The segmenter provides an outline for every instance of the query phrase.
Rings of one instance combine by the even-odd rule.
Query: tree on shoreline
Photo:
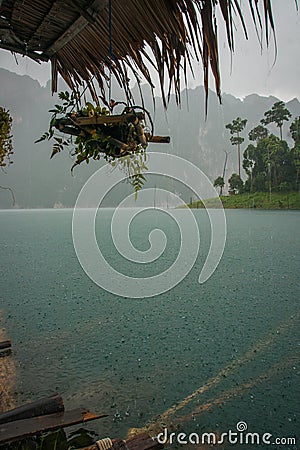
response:
[[[296,170],[296,184],[297,188],[299,188],[300,178],[300,116],[297,116],[290,126],[290,131],[292,138],[294,141],[294,146],[292,149],[293,157]]]
[[[223,177],[220,176],[216,178],[214,182],[214,187],[220,187],[220,195],[222,195],[222,191],[224,186],[225,186],[225,182]]]
[[[295,118],[295,120],[291,123],[290,127],[290,131],[292,138],[294,141],[296,146],[300,147],[300,116],[299,116]]]
[[[239,116],[230,123],[226,125],[226,128],[229,129],[231,135],[230,140],[232,145],[237,145],[238,155],[238,172],[239,178],[241,175],[241,162],[240,149],[240,145],[244,142],[244,138],[240,136],[240,134],[244,129],[247,123],[247,119],[242,119]]]
[[[258,141],[255,145],[249,144],[244,153],[243,166],[248,176],[248,179],[245,184],[245,190],[249,192],[273,190],[277,191],[281,190],[285,187],[291,190],[296,189],[296,170],[293,153],[289,148],[286,141],[282,141],[276,136],[272,134],[271,135]]]
[[[262,119],[261,122],[263,125],[267,125],[274,122],[279,129],[280,131],[280,138],[281,142],[283,140],[282,135],[282,130],[284,121],[288,121],[291,117],[291,114],[289,110],[285,107],[285,103],[282,101],[281,101],[274,103],[274,104],[271,109],[265,112],[264,114],[265,118]]]
[[[232,194],[239,194],[243,192],[243,189],[244,185],[243,181],[239,175],[235,173],[233,173],[229,179],[228,181],[229,183],[229,193]]]
[[[258,142],[260,140],[265,138],[269,135],[269,131],[264,127],[262,125],[258,125],[258,126],[251,130],[248,135],[249,136],[249,140]]]
[[[249,140],[254,142],[248,145],[243,154],[243,161],[242,165],[248,177],[244,184],[239,174],[233,174],[229,180],[230,189],[229,193],[253,192],[276,191],[290,192],[299,188],[300,176],[300,116],[295,118],[290,127],[291,136],[295,143],[293,148],[289,148],[287,142],[282,139],[282,129],[284,121],[288,121],[291,115],[283,102],[280,101],[275,103],[270,110],[264,113],[265,118],[261,120],[261,124],[253,128],[248,134]],[[238,118],[230,124],[226,125],[232,135],[231,140],[232,144],[239,145],[245,140],[238,135],[246,124],[247,120]],[[280,138],[270,133],[262,124],[266,125],[273,122],[280,128]]]

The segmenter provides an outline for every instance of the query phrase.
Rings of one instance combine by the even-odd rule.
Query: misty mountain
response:
[[[7,169],[7,173],[0,173],[0,185],[9,187],[13,189],[18,208],[47,208],[56,205],[72,207],[82,187],[91,174],[99,168],[99,162],[92,162],[88,165],[83,164],[74,170],[74,177],[69,170],[74,162],[69,152],[62,152],[50,161],[51,142],[34,143],[48,128],[50,115],[48,111],[57,102],[57,95],[52,96],[49,82],[45,88],[28,76],[17,75],[4,69],[0,69],[1,90],[0,95],[0,104],[9,110],[13,118],[14,163]],[[160,98],[156,98],[154,107],[150,89],[146,85],[143,89],[143,99],[145,106],[151,113],[155,126],[155,135],[171,135],[171,144],[152,144],[148,147],[153,151],[160,151],[181,156],[196,164],[212,180],[222,173],[225,155],[224,150],[230,151],[226,174],[227,179],[237,168],[236,148],[230,144],[228,131],[224,126],[238,116],[249,119],[243,136],[247,137],[248,132],[258,124],[263,115],[278,99],[272,96],[263,97],[253,93],[242,100],[223,93],[221,106],[214,92],[210,91],[208,113],[207,119],[205,119],[205,96],[203,86],[182,91],[181,106],[177,107],[174,96],[171,97],[167,112],[165,112]],[[0,189],[0,208],[13,207],[9,191]],[[294,117],[300,114],[300,102],[296,98],[285,104]],[[113,86],[113,97],[117,100],[123,100],[123,94],[117,86]],[[134,86],[133,93],[137,104],[142,105],[138,89]],[[289,126],[284,124],[284,137],[290,144]],[[127,185],[121,187],[122,193],[131,192],[131,187]],[[276,127],[268,127],[273,133],[278,134]],[[67,89],[62,81],[59,89]],[[242,148],[246,148],[248,142],[246,138]]]

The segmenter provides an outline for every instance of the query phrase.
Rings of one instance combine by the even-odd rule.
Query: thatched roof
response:
[[[211,68],[215,81],[216,92],[220,97],[220,81],[217,36],[217,25],[213,8],[220,8],[222,17],[225,21],[229,48],[233,51],[233,15],[239,16],[246,33],[239,0],[73,0],[0,0],[0,48],[23,54],[37,61],[52,61],[52,89],[56,92],[58,72],[72,89],[83,81],[89,82],[93,75],[102,90],[109,70],[113,72],[124,89],[128,88],[128,69],[132,70],[138,81],[141,75],[153,86],[153,81],[148,69],[150,63],[158,72],[163,97],[166,105],[171,87],[175,87],[176,99],[180,100],[181,78],[186,74],[191,56],[203,62],[205,88],[208,90],[208,73]],[[267,37],[269,25],[274,30],[271,7],[271,0],[261,0],[265,15],[264,21]],[[255,25],[262,27],[262,22],[258,12],[258,0],[247,0],[251,10]]]

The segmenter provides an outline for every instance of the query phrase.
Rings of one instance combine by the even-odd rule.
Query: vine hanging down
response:
[[[129,107],[125,106],[121,114],[117,115],[112,114],[107,108],[87,102],[85,106],[76,110],[76,94],[66,91],[59,93],[59,98],[63,101],[62,105],[56,104],[54,109],[50,110],[52,114],[48,131],[43,134],[36,142],[53,139],[55,142],[52,149],[51,158],[65,148],[73,145],[72,153],[76,158],[71,170],[83,162],[89,163],[91,159],[98,160],[102,157],[108,161],[113,167],[117,167],[126,172],[129,181],[133,187],[136,196],[146,180],[144,173],[147,169],[146,162],[146,149],[149,142],[170,142],[170,137],[153,136],[153,125],[150,115],[144,108],[136,106]],[[111,100],[111,108],[123,103]],[[144,121],[147,115],[151,128],[146,127]],[[60,136],[57,132],[68,135],[67,139]]]
[[[12,119],[8,110],[0,106],[0,167],[5,167],[10,164],[12,164],[11,156],[13,155],[12,137],[11,133]]]
[[[5,167],[13,163],[11,158],[13,154],[12,136],[11,134],[12,118],[8,110],[0,106],[0,168],[5,172]],[[9,191],[12,196],[13,206],[15,206],[15,198],[13,190],[9,187],[4,186],[0,185],[0,189]]]

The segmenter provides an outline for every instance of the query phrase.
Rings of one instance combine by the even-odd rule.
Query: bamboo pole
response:
[[[115,115],[108,115],[88,117],[77,117],[73,119],[73,123],[79,126],[92,125],[113,124],[117,123],[134,122],[137,117],[139,120],[143,120],[145,116],[143,112],[139,112],[135,114],[127,113],[129,114]]]
[[[170,136],[152,136],[150,140],[147,142],[156,143],[170,143]]]

